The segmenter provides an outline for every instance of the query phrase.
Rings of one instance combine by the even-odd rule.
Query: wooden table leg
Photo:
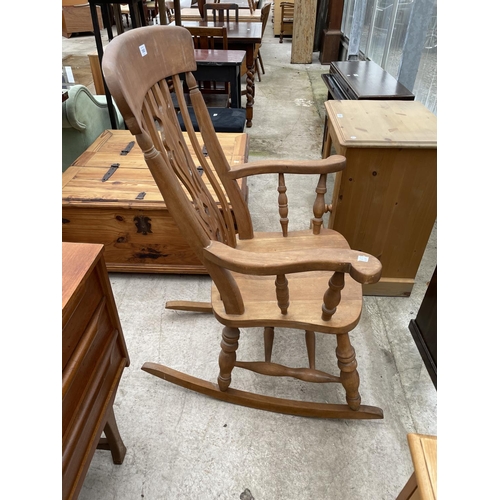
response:
[[[252,43],[251,46],[246,47],[246,64],[247,68],[246,81],[246,119],[247,117],[246,127],[250,128],[252,125],[253,113],[253,109],[255,90],[255,76],[254,55],[254,51],[255,47]]]

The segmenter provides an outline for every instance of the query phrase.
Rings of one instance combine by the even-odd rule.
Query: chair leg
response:
[[[261,56],[260,49],[257,56],[258,62],[260,65],[261,70],[262,74],[265,74],[265,69],[263,63],[263,61]]]
[[[265,361],[267,362],[271,362],[273,344],[274,340],[274,327],[265,327],[264,332],[264,341],[265,357]]]
[[[315,355],[316,345],[315,332],[313,331],[308,331],[306,330],[305,336],[307,352],[308,355],[309,367],[314,370],[315,368]]]
[[[218,383],[220,391],[225,391],[229,388],[231,381],[231,374],[236,362],[236,351],[238,347],[238,341],[240,333],[238,328],[224,327],[222,332],[221,351],[219,357],[219,366],[220,370],[218,378]]]
[[[338,366],[341,370],[340,375],[341,382],[346,392],[346,401],[350,409],[357,411],[360,408],[361,398],[358,391],[359,387],[359,375],[357,371],[357,363],[354,349],[351,344],[348,334],[337,334],[337,346],[336,353],[338,361]]]

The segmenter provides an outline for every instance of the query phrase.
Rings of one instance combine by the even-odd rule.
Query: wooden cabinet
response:
[[[324,82],[328,90],[328,99],[334,99],[341,100],[345,99],[352,100],[366,99],[371,100],[414,100],[415,96],[411,92],[377,64],[372,61],[335,61],[330,63],[330,69],[328,74],[321,75]]]
[[[396,500],[437,500],[437,437],[428,435],[416,434],[408,434],[407,438],[409,444],[411,456],[414,467],[414,471],[406,484],[401,491]]]
[[[68,39],[72,33],[81,33],[94,32],[91,16],[89,4],[81,0],[62,0],[62,35]],[[102,17],[100,7],[97,10],[100,29],[103,29]]]
[[[370,253],[379,259],[383,265],[382,276],[378,284],[364,286],[364,294],[369,295],[410,296],[416,274],[436,219],[437,209],[437,145],[436,116],[418,101],[380,100],[330,100],[325,103],[328,129],[324,155],[330,151],[332,143],[336,153],[346,157],[346,167],[343,172],[336,174],[332,202],[331,213],[328,226],[344,235],[352,248]]]
[[[415,319],[412,319],[409,324],[409,329],[416,344],[433,384],[437,389],[437,266],[427,288],[425,295]]]
[[[206,274],[206,270],[193,251],[180,231],[169,211],[145,162],[143,153],[128,130],[107,130],[62,174],[62,240],[70,242],[101,243],[105,246],[104,255],[108,271],[115,272],[179,273]],[[245,163],[248,157],[248,134],[218,133],[218,138],[230,165]],[[239,181],[245,200],[247,191],[246,178]],[[200,165],[193,149],[192,154],[196,165]],[[202,178],[208,183],[207,176],[203,174]],[[101,180],[109,174],[108,181]],[[201,134],[196,135],[202,143]]]
[[[120,378],[125,367],[129,365],[129,358],[104,261],[102,245],[62,243],[62,483],[63,499],[77,498],[96,448],[110,449],[114,463],[122,463],[126,450],[118,431],[113,409],[113,405]],[[106,437],[101,439],[103,431]]]

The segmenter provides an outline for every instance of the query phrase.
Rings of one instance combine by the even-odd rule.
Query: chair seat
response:
[[[246,110],[242,108],[207,108],[216,132],[237,133],[242,133],[244,130],[246,122]],[[190,117],[195,131],[199,132],[199,128],[193,108],[190,106],[189,111]],[[180,113],[178,116],[179,123],[182,131],[186,131],[184,121]]]
[[[361,315],[362,303],[362,287],[349,276],[345,274],[345,286],[342,292],[342,299],[335,313],[329,321],[322,321],[321,316],[324,295],[333,272],[315,272],[308,272],[287,274],[290,302],[287,315],[283,315],[277,305],[275,281],[276,276],[254,276],[232,273],[242,294],[245,310],[244,314],[239,316],[226,314],[215,284],[212,288],[212,305],[214,314],[221,323],[227,326],[252,327],[266,326],[296,328],[336,334],[350,332],[357,324]],[[321,234],[313,236],[310,230],[291,232],[284,238],[281,233],[256,233],[253,240],[238,240],[237,249],[253,252],[287,252],[288,250],[325,248],[325,252],[333,248],[349,248],[347,241],[340,233],[329,229],[322,229]]]

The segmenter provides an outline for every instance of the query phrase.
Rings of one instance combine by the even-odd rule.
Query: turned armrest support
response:
[[[327,158],[318,160],[289,161],[287,160],[270,160],[254,161],[236,166],[232,166],[228,174],[229,178],[236,179],[253,175],[278,173],[287,174],[324,174],[337,172],[343,170],[346,164],[345,157],[340,155],[332,155]]]
[[[235,249],[217,241],[212,241],[210,245],[204,249],[204,258],[222,267],[238,273],[254,275],[282,275],[310,271],[328,271],[346,273],[350,275],[353,279],[362,284],[377,283],[381,276],[382,266],[378,259],[366,253],[348,249],[332,249],[327,251],[321,249],[294,250],[285,252],[269,253],[256,253]]]

